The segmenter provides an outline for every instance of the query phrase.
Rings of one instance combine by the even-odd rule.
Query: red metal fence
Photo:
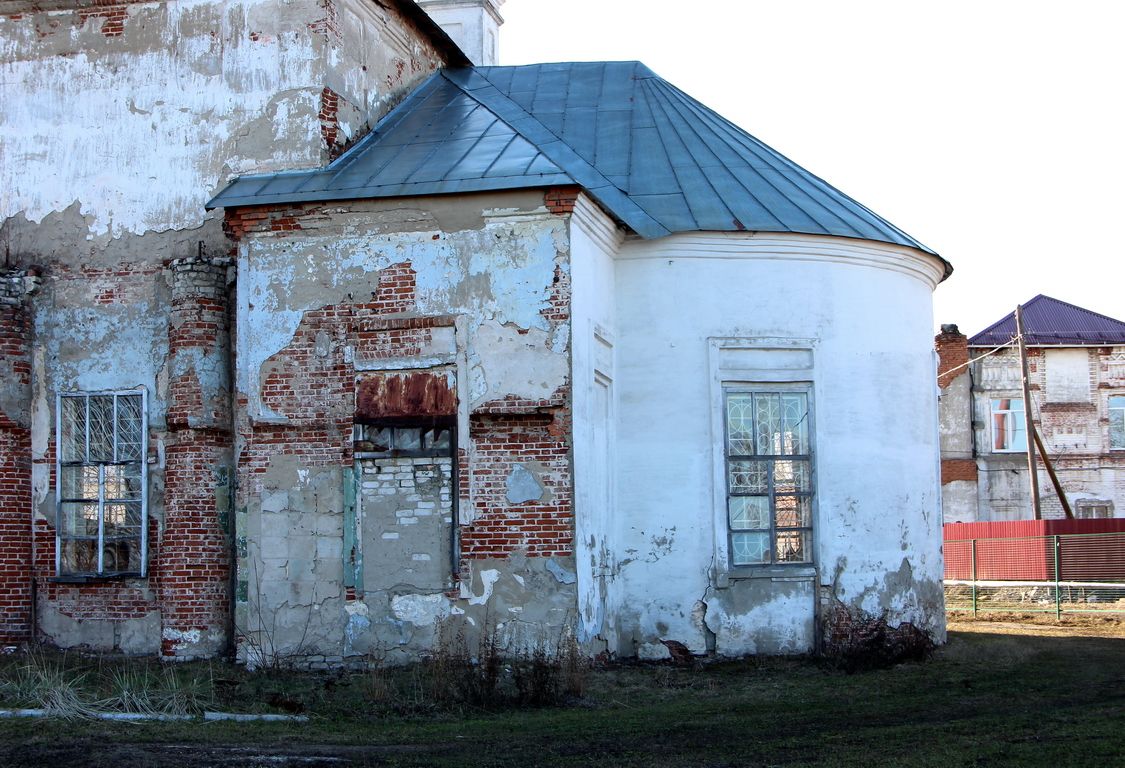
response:
[[[1063,612],[1125,612],[1125,520],[1048,520],[945,525],[944,549],[947,610],[1054,611],[1058,616]]]

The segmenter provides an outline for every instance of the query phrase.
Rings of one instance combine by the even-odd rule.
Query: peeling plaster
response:
[[[560,584],[573,584],[577,582],[577,573],[565,569],[552,559],[547,559],[545,567],[555,578]]]
[[[478,572],[477,575],[483,587],[483,592],[479,595],[473,593],[471,585],[465,581],[461,581],[460,594],[460,598],[468,600],[469,605],[485,605],[491,598],[494,586],[500,577],[500,571],[496,569],[487,569]]]
[[[334,231],[326,235],[309,229],[296,237],[280,240],[266,236],[254,237],[240,248],[238,313],[240,318],[238,390],[247,394],[253,417],[278,418],[261,404],[259,383],[267,377],[266,361],[290,343],[306,311],[368,297],[378,290],[379,272],[395,264],[410,262],[416,275],[416,313],[466,315],[472,333],[470,393],[474,401],[494,399],[515,391],[528,398],[548,398],[568,372],[567,343],[558,342],[548,349],[551,328],[544,316],[559,257],[558,236],[566,231],[555,218],[489,222],[478,230],[401,232],[350,236]]]
[[[411,594],[409,595],[397,595],[391,598],[392,612],[397,619],[409,622],[418,626],[433,626],[439,620],[449,614],[449,601],[444,595],[438,594],[421,595]]]
[[[540,501],[544,495],[544,486],[536,475],[528,469],[527,464],[516,464],[512,469],[505,482],[506,488],[506,497],[508,502],[515,505],[531,501]]]

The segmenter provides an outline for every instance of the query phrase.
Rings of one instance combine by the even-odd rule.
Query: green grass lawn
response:
[[[307,723],[110,723],[86,720],[0,720],[0,765],[38,766],[333,765],[443,766],[771,766],[1125,766],[1125,638],[1055,637],[988,633],[984,631],[954,632],[932,661],[849,675],[808,660],[764,659],[680,668],[664,666],[624,666],[590,672],[586,694],[559,707],[482,709],[463,705],[435,706],[417,672],[344,675],[248,675],[240,669],[214,665],[187,665],[176,674],[194,675],[206,705],[239,710],[301,709],[310,717]],[[3,675],[19,660],[7,659]]]

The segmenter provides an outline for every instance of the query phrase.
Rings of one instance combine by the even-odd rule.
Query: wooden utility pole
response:
[[[1022,384],[1029,476],[1033,513],[1035,521],[1041,519],[1041,506],[1037,472],[1036,447],[1039,441],[1031,414],[1031,400],[1030,395],[1029,372],[1022,320],[1022,305],[1017,305],[1015,313],[1018,347],[1020,357],[1022,373]]]
[[[1052,463],[1040,436],[1037,430],[1034,434],[1034,440],[1049,476],[1053,484],[1055,491],[1063,509],[1067,519],[1074,519],[1074,516]]]

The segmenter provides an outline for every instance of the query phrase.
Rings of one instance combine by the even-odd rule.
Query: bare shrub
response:
[[[471,653],[463,622],[451,617],[438,622],[435,631],[435,646],[425,664],[428,674],[432,699],[441,706],[464,704],[489,708],[500,702],[499,687],[501,676],[503,651],[496,626],[487,621],[481,631],[475,656]]]
[[[568,627],[554,645],[541,636],[530,642],[525,639],[505,637],[497,626],[487,621],[481,629],[473,654],[462,618],[452,616],[439,623],[435,632],[435,646],[425,665],[433,701],[441,707],[465,705],[489,709],[515,705],[539,707],[560,703],[564,697],[582,696],[586,690],[589,662],[582,654],[573,630]]]
[[[929,635],[911,623],[905,622],[895,627],[889,626],[885,614],[877,617],[867,616],[854,616],[841,606],[837,606],[830,634],[825,644],[824,655],[831,665],[850,673],[885,668],[907,661],[922,661],[930,657],[935,645]]]
[[[557,658],[560,667],[562,694],[573,697],[581,697],[586,693],[591,665],[589,658],[583,654],[572,626],[568,626],[564,631],[559,643]]]

